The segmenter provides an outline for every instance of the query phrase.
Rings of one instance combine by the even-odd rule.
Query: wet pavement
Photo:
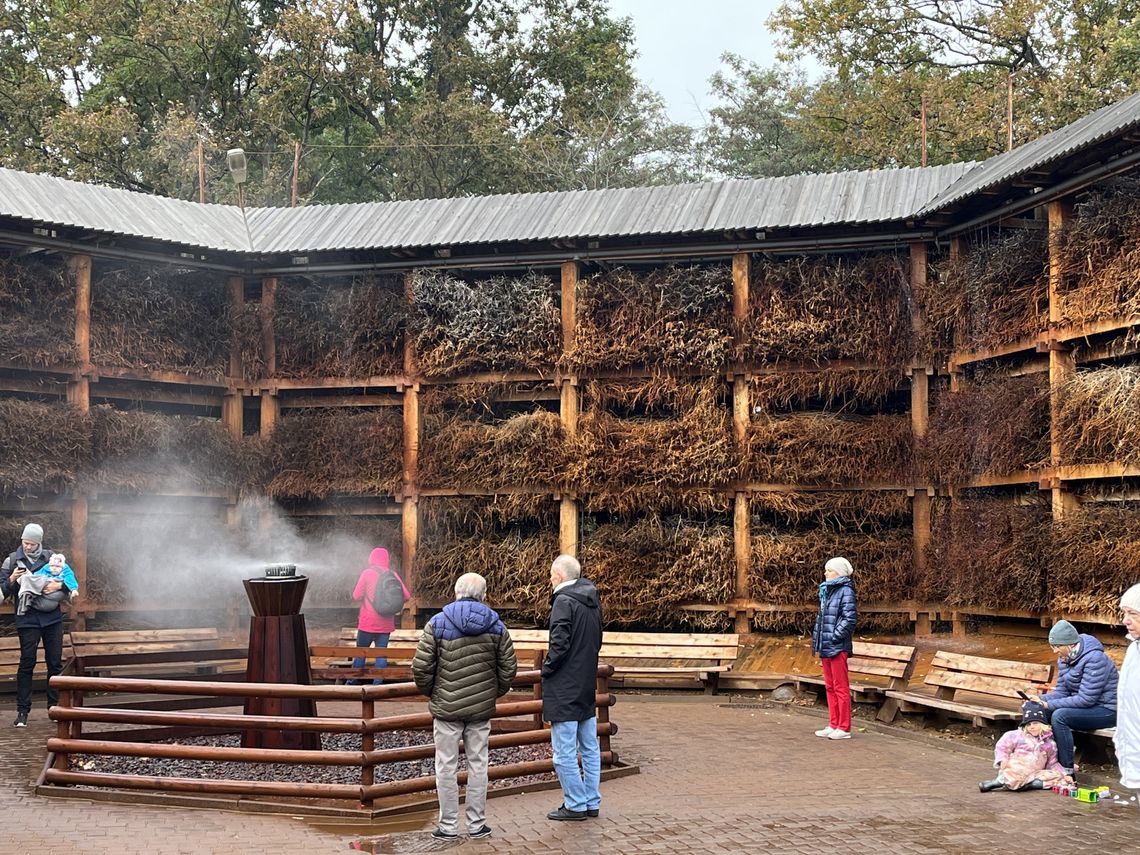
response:
[[[764,852],[966,853],[1036,849],[1096,853],[1140,851],[1140,808],[1083,804],[1048,793],[979,793],[976,784],[992,772],[988,759],[931,738],[871,728],[846,741],[827,741],[811,735],[823,720],[811,712],[756,702],[733,703],[728,697],[621,695],[612,715],[621,728],[613,743],[623,760],[640,764],[641,774],[604,783],[601,817],[584,822],[554,823],[544,817],[560,801],[557,790],[491,798],[487,816],[495,835],[480,841],[432,841],[433,814],[372,825],[351,822],[55,799],[33,795],[30,788],[44,761],[43,745],[54,729],[41,706],[35,709],[28,729],[12,729],[11,697],[0,699],[0,770],[7,808],[0,853],[263,853],[411,852],[500,853],[760,853]]]

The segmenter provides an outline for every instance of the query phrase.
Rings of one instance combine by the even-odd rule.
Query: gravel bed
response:
[[[300,782],[355,785],[360,783],[360,767],[354,766],[296,765],[81,754],[69,756],[70,770],[130,775],[285,782]],[[434,757],[424,759],[377,765],[375,769],[376,784],[434,775]],[[549,759],[553,756],[550,743],[531,745],[494,749],[490,750],[490,763],[494,765]],[[423,731],[394,731],[375,734],[376,749],[408,747],[433,743],[431,734]],[[224,747],[241,747],[240,733],[214,736],[167,740],[155,743]],[[322,734],[322,749],[333,751],[361,751],[360,734]],[[553,773],[491,781],[490,785],[499,787],[551,780]],[[459,769],[466,769],[465,757],[460,755]]]

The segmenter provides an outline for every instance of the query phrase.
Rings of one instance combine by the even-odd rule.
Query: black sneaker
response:
[[[14,727],[26,727],[28,720],[28,713],[20,712],[17,716],[14,722]]]
[[[476,831],[468,833],[469,838],[474,839],[481,839],[490,837],[492,834],[492,830],[488,825],[484,825]]]
[[[458,840],[458,834],[445,832],[438,828],[431,832],[431,837],[437,840],[444,840],[449,841]]]
[[[586,812],[588,817],[593,818],[599,817],[600,813],[599,808],[587,808]]]

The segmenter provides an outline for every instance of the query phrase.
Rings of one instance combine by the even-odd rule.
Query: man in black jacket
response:
[[[61,671],[63,628],[63,617],[61,609],[57,606],[48,612],[30,608],[23,614],[16,614],[15,625],[20,641],[20,660],[17,672],[17,716],[13,726],[25,727],[31,710],[33,673],[39,646],[42,642],[49,679]],[[23,530],[20,547],[6,558],[0,568],[0,594],[14,599],[19,595],[21,577],[36,572],[48,564],[53,552],[43,546],[43,528],[38,524],[28,523]],[[61,581],[54,580],[44,584],[43,593],[53,599],[65,587]],[[47,694],[48,707],[58,704],[58,691],[48,687]]]
[[[554,765],[564,794],[563,804],[546,815],[553,821],[577,821],[598,816],[600,804],[600,753],[597,735],[596,699],[596,676],[602,636],[602,612],[597,588],[589,581],[582,578],[580,563],[573,556],[561,555],[552,564],[550,576],[553,593],[550,621],[548,654],[542,665],[543,715],[551,723]],[[582,772],[577,761],[580,752],[582,763]]]

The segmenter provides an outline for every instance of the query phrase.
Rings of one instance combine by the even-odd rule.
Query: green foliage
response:
[[[294,143],[303,145],[298,179],[302,201],[332,202],[432,197],[641,182],[646,176],[639,162],[659,148],[654,135],[667,128],[659,102],[641,95],[632,71],[633,36],[629,21],[611,18],[605,0],[334,0],[269,3],[252,0],[47,0],[0,5],[0,103],[11,120],[0,131],[0,164],[185,198],[195,198],[198,189],[197,146],[200,138],[206,150],[207,194],[211,201],[237,202],[222,152],[240,145],[250,157],[246,201],[252,204],[288,204]]]

